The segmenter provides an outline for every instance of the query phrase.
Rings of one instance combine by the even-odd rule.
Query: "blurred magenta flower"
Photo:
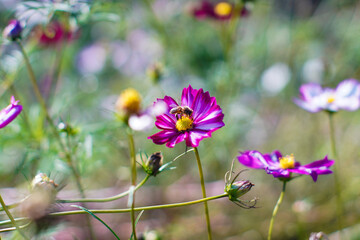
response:
[[[224,1],[214,4],[211,2],[205,0],[203,0],[199,6],[193,9],[193,14],[196,18],[201,19],[207,18],[219,20],[228,20],[235,16],[245,17],[250,13],[244,5],[241,9],[235,9],[234,5],[230,3]]]
[[[331,112],[336,112],[342,109],[349,111],[354,111],[360,108],[360,86],[358,81],[354,79],[348,79],[339,83],[336,89],[326,88],[323,89],[319,84],[313,83],[305,84],[300,87],[300,97],[293,100],[297,105],[306,110],[313,113],[323,110]]]
[[[36,28],[36,32],[38,39],[38,41],[40,45],[49,47],[50,46],[55,46],[65,41],[69,41],[74,38],[74,33],[70,28],[70,27],[63,23],[58,21],[52,21],[45,27],[39,26],[41,27]]]
[[[200,141],[205,138],[211,137],[212,132],[224,126],[222,109],[217,104],[215,97],[210,97],[209,92],[204,92],[203,89],[193,89],[190,84],[189,87],[182,90],[181,103],[179,106],[173,98],[166,96],[162,99],[158,99],[154,104],[158,104],[160,102],[165,102],[167,106],[167,110],[164,114],[157,116],[155,124],[161,131],[147,138],[154,140],[152,141],[156,144],[166,144],[167,147],[172,148],[177,144],[185,140],[187,146],[196,147],[198,146]]]
[[[18,39],[21,38],[22,31],[23,29],[20,23],[20,21],[13,19],[14,20],[10,20],[8,25],[7,25],[3,31],[3,37],[9,39],[13,41]]]
[[[318,175],[329,174],[333,172],[328,168],[334,164],[334,160],[328,160],[326,155],[324,159],[315,161],[306,165],[302,165],[298,162],[296,162],[293,154],[284,156],[277,150],[271,153],[262,154],[259,152],[254,150],[252,151],[244,151],[241,155],[237,157],[240,163],[250,168],[260,169],[264,169],[268,174],[272,174],[276,178],[284,178],[285,180],[289,180],[292,178],[291,174],[294,173],[304,175],[310,175],[315,183],[316,183]]]
[[[12,95],[10,105],[0,111],[0,128],[3,128],[13,121],[20,113],[22,110],[22,106],[17,104],[20,101],[15,101],[14,95],[13,97]]]

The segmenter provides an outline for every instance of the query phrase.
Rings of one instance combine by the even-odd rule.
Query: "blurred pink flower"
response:
[[[36,30],[36,34],[38,37],[39,44],[46,47],[55,46],[65,41],[69,41],[73,39],[75,35],[74,31],[70,29],[70,27],[63,23],[58,21],[51,21],[47,26],[43,27],[37,27]]]
[[[331,112],[336,112],[342,109],[349,111],[354,111],[360,108],[360,85],[358,81],[354,79],[348,79],[339,83],[336,89],[326,88],[322,88],[321,85],[314,83],[305,84],[300,87],[300,97],[293,100],[297,105],[306,110],[313,113],[318,112],[324,110]]]

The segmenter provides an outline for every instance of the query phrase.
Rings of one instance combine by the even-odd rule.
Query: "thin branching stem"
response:
[[[273,210],[272,216],[270,222],[268,233],[268,237],[267,240],[271,240],[272,233],[274,222],[275,217],[277,214],[279,207],[282,202],[285,193],[286,185],[287,181],[283,181],[283,186],[282,191],[276,204]]]
[[[203,198],[206,198],[206,192],[204,179],[202,167],[200,158],[199,153],[197,148],[195,147],[194,149],[197,162],[199,171],[200,182],[201,184],[202,194]],[[208,239],[211,240],[212,238],[211,230],[211,226],[209,214],[208,205],[206,201],[205,200],[204,205],[205,214],[207,226]]]
[[[186,202],[169,204],[151,206],[139,207],[132,209],[135,211],[143,211],[150,210],[163,209],[170,208],[183,207],[187,206],[201,203],[218,199],[226,197],[228,197],[228,193],[223,193],[218,195],[214,196]],[[131,208],[128,208],[124,209],[92,209],[94,210],[89,209],[92,213],[97,214],[103,214],[124,213],[131,212]],[[64,216],[68,215],[87,214],[87,212],[83,210],[76,210],[72,211],[67,211],[51,213],[48,215],[53,216]],[[12,222],[8,221],[10,220],[0,221],[0,226],[5,225],[6,225]],[[28,219],[26,218],[17,218],[16,217],[15,222],[25,221]]]
[[[17,225],[17,224],[14,218],[6,206],[6,205],[1,195],[0,196],[0,203],[2,207],[5,211],[7,215],[15,229],[19,232],[24,239],[29,240],[29,239],[21,230]]]
[[[131,162],[131,179],[132,187],[134,188],[132,192],[131,190],[131,217],[132,229],[133,235],[132,235],[134,240],[137,240],[136,230],[135,215],[135,210],[134,212],[135,204],[135,189],[137,174],[136,165],[136,161],[135,146],[133,136],[131,129],[128,129],[128,135],[130,152]]]
[[[341,184],[340,167],[340,163],[339,158],[337,153],[336,142],[335,133],[335,129],[333,117],[334,113],[330,112],[329,113],[329,119],[330,137],[332,153],[335,161],[334,168],[334,180],[335,188],[336,202],[337,208],[336,206],[337,220],[337,224],[340,231],[343,227],[343,209],[341,193],[341,189],[340,182]]]
[[[65,154],[66,160],[72,172],[75,179],[76,184],[82,198],[85,198],[85,194],[81,182],[81,178],[74,165],[72,157],[62,140],[59,132],[51,117],[46,105],[46,103],[44,99],[38,86],[34,72],[26,52],[20,40],[15,43],[17,43],[23,56],[25,63],[34,92],[39,103],[51,128],[56,139],[61,148]],[[89,229],[92,240],[96,238],[91,225],[89,216],[87,216],[87,221],[89,225]]]

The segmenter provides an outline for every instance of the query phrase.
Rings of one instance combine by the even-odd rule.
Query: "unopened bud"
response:
[[[311,233],[309,240],[327,240],[329,239],[327,235],[325,233],[321,232],[316,232],[318,233]]]
[[[41,218],[48,214],[50,208],[54,202],[56,197],[56,189],[58,185],[54,183],[54,181],[50,179],[47,175],[43,173],[38,173],[35,177],[32,182],[32,191],[28,198],[20,205],[21,212],[26,216],[33,220],[36,220]]]
[[[145,171],[150,175],[155,176],[158,174],[160,168],[163,164],[163,156],[161,152],[156,152],[152,154],[147,160],[144,167]]]
[[[157,232],[155,231],[149,231],[147,232],[146,232],[140,235],[138,239],[141,240],[160,240],[161,238]]]
[[[23,29],[20,23],[20,21],[13,19],[15,20],[11,20],[8,25],[7,25],[3,31],[3,37],[8,39],[14,41],[21,38],[22,31]]]
[[[43,191],[56,192],[56,188],[59,186],[44,173],[38,173],[34,178],[31,185],[33,191],[41,190]]]
[[[58,128],[60,132],[63,132],[67,134],[68,135],[76,135],[78,133],[78,129],[74,128],[69,124],[62,122],[61,122],[58,124]]]
[[[162,63],[157,62],[153,64],[147,69],[147,74],[150,79],[151,79],[153,83],[158,83],[162,76],[163,76],[164,68]]]
[[[248,181],[239,181],[231,183],[230,183],[226,185],[225,190],[229,195],[229,199],[232,201],[237,201],[237,199],[245,194],[250,191],[250,189],[255,185]]]

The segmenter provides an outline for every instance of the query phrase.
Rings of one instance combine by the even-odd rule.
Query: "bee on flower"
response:
[[[203,89],[193,89],[190,84],[188,88],[183,88],[180,105],[172,98],[166,95],[163,99],[159,99],[153,104],[165,103],[168,109],[162,114],[156,117],[155,126],[161,130],[161,131],[149,137],[156,144],[166,144],[167,147],[172,148],[178,143],[185,141],[187,146],[192,147],[197,147],[202,139],[211,137],[212,133],[225,125],[223,121],[224,115],[221,108],[217,103],[215,97],[210,97],[209,92],[204,92]]]

